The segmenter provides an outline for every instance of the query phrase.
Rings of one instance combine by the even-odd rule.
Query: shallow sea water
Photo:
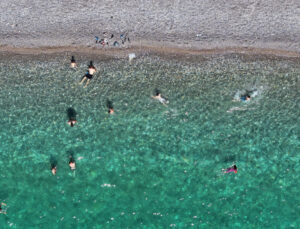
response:
[[[76,70],[68,68],[68,57],[30,59],[2,60],[0,64],[0,175],[0,200],[8,205],[1,207],[8,212],[0,215],[0,228],[215,228],[299,228],[300,202],[300,139],[300,70],[299,63],[289,60],[267,59],[248,60],[240,56],[231,55],[213,57],[197,61],[171,60],[156,56],[143,56],[131,64],[124,60],[93,60],[98,72],[87,88],[77,85],[85,71],[89,58],[78,56],[79,66]],[[236,93],[246,89],[257,89],[260,93],[248,103],[232,101]],[[67,125],[67,111],[70,106],[76,110],[78,123],[72,128]],[[168,106],[164,106],[150,97],[158,88],[169,101]],[[69,170],[68,157],[71,153],[75,157],[77,165],[76,173]],[[238,168],[238,174],[224,174],[221,170],[235,164]],[[107,115],[106,99],[112,100],[116,115]],[[57,175],[53,176],[50,170],[50,160],[57,160]]]

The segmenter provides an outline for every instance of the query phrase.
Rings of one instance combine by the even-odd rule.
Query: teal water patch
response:
[[[87,60],[75,70],[69,69],[67,61],[61,57],[43,61],[31,60],[0,63],[1,86],[0,95],[0,158],[1,184],[0,199],[8,205],[1,207],[8,213],[0,215],[1,228],[185,228],[193,227],[198,228],[296,228],[300,225],[299,171],[300,134],[299,115],[300,68],[296,63],[286,60],[246,60],[237,56],[217,57],[197,62],[173,61],[156,57],[141,57],[131,64],[123,60],[95,61],[95,66],[99,70],[87,88],[77,85],[86,70]],[[257,95],[249,102],[234,101],[237,91],[258,90]],[[78,123],[72,128],[67,125],[67,110],[70,106],[76,110]],[[170,101],[166,107],[150,97],[157,88]],[[222,170],[234,164],[238,166],[238,174],[224,174]],[[68,161],[73,153],[77,166],[75,173],[69,169]],[[106,104],[108,99],[114,103],[115,115],[108,115]],[[57,161],[57,175],[53,176],[50,170],[51,159]]]

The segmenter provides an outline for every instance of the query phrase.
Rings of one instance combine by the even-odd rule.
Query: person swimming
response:
[[[67,110],[67,114],[69,121],[67,122],[69,126],[70,125],[72,127],[77,123],[76,116],[76,111],[72,108],[68,108]]]
[[[227,168],[225,172],[223,173],[228,173],[232,172],[237,173],[237,167],[238,166],[234,165],[231,167]]]
[[[87,73],[84,75],[80,83],[78,84],[83,84],[85,80],[87,80],[86,85],[83,87],[87,87],[87,86],[92,78],[93,78],[93,76],[96,71],[96,69],[93,64],[93,61],[90,61],[90,64],[89,64]]]
[[[114,114],[114,110],[112,101],[108,100],[107,99],[107,104],[106,104],[108,109],[108,113],[112,115]]]
[[[243,101],[249,101],[253,98],[258,95],[258,91],[257,89],[253,89],[251,90],[246,90],[246,92],[240,96],[240,100]]]
[[[251,97],[250,94],[247,93],[247,94],[241,96],[240,99],[242,101],[250,101]]]
[[[152,96],[152,98],[157,100],[161,103],[165,105],[165,104],[169,103],[169,101],[162,97],[160,92],[157,90],[156,89],[155,96]]]
[[[57,169],[56,165],[52,164],[51,167],[51,171],[53,175],[56,175]]]
[[[77,123],[77,121],[73,119],[70,119],[67,123],[72,127]]]
[[[75,160],[72,155],[70,156],[69,165],[71,170],[75,170],[76,169],[76,165]]]
[[[71,68],[73,68],[77,67],[77,66],[74,56],[72,56],[71,61],[71,65],[70,63]]]

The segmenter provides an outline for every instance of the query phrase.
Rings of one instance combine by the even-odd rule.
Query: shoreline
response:
[[[153,43],[150,45],[139,45],[134,41],[133,44],[126,47],[108,47],[103,48],[98,46],[92,47],[91,45],[87,46],[52,46],[30,47],[17,47],[5,45],[0,45],[0,55],[56,55],[65,53],[69,53],[89,55],[97,55],[118,58],[128,58],[128,54],[133,52],[138,55],[147,54],[154,54],[163,56],[174,55],[179,57],[190,56],[210,57],[216,55],[221,55],[236,54],[252,56],[263,56],[269,58],[289,58],[296,59],[300,58],[300,52],[287,50],[277,49],[261,48],[249,47],[235,46],[208,48],[203,49],[199,48],[197,49],[172,46],[165,46]]]

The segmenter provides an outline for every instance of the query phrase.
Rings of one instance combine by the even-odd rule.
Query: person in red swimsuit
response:
[[[223,173],[228,173],[232,172],[237,173],[237,167],[238,166],[234,165],[232,167],[225,169],[227,170]]]

